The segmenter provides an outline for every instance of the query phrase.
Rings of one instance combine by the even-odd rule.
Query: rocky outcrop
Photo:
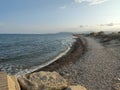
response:
[[[68,84],[64,78],[56,72],[51,72],[42,71],[38,72],[32,73],[31,74],[19,77],[18,76],[18,81],[17,78],[15,76],[7,75],[7,73],[1,72],[0,73],[0,90],[88,90],[84,87],[79,85],[73,86],[75,85],[69,86],[68,85]],[[114,89],[117,90],[119,89]]]
[[[86,88],[80,85],[75,85],[77,86],[70,86],[65,90],[88,90]]]
[[[22,90],[62,90],[67,87],[67,83],[65,79],[56,72],[49,72],[39,71],[41,72],[36,72],[31,74],[20,77],[18,79],[20,85]]]

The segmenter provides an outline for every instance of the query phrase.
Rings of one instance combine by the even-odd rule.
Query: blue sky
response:
[[[77,32],[91,30],[99,31],[100,30],[120,30],[120,0],[1,0],[0,3],[0,33],[53,33],[66,31],[69,32]]]

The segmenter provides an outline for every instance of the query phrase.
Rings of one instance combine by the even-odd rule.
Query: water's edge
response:
[[[62,57],[66,55],[70,52],[71,52],[71,49],[73,48],[71,48],[74,44],[76,42],[76,38],[75,40],[70,47],[69,45],[68,48],[64,51],[60,53],[55,57],[51,60],[49,60],[49,61],[42,64],[34,67],[30,69],[26,69],[15,74],[16,77],[20,77],[19,76],[31,73],[43,68],[51,64],[56,61]]]

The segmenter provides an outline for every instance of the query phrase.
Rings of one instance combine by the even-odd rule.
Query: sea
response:
[[[13,75],[19,75],[29,73],[46,66],[55,61],[59,58],[66,54],[69,51],[72,44],[72,43],[76,41],[73,38],[72,34],[68,33],[59,33],[55,34],[0,34],[0,71],[3,71]]]

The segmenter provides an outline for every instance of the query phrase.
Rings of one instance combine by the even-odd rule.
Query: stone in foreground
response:
[[[49,72],[39,71],[41,72],[37,72],[24,76],[18,78],[19,82],[20,85],[22,90],[62,90],[67,87],[67,83],[65,79],[56,72]]]
[[[88,90],[86,88],[80,85],[75,85],[77,86],[70,86],[65,90]]]
[[[113,85],[112,90],[120,90],[120,83],[117,83]]]

